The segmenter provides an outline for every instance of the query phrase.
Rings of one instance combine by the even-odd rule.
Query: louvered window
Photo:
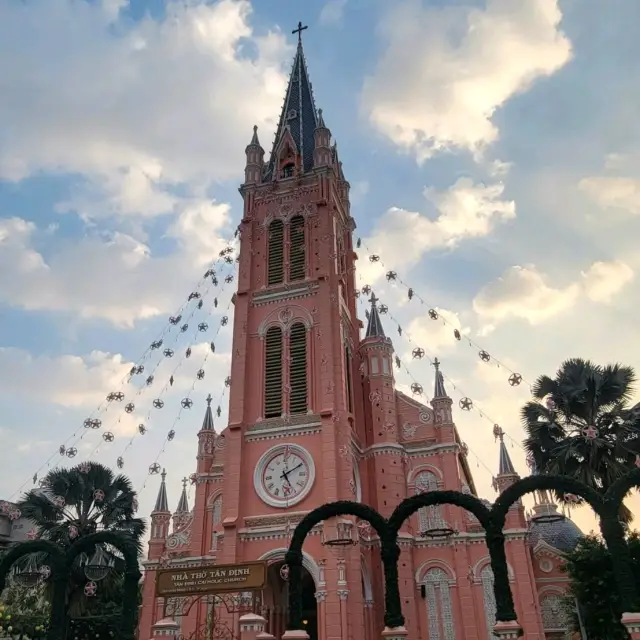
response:
[[[295,216],[291,219],[290,226],[290,245],[289,268],[289,281],[303,280],[305,278],[306,266],[305,235],[305,222],[303,216]]]
[[[282,284],[284,280],[284,223],[280,220],[275,220],[269,225],[268,242],[268,285]]]
[[[439,568],[432,568],[427,573],[425,577],[425,586],[427,605],[429,629],[429,640],[455,640],[455,634],[449,581],[447,576],[443,570]]]
[[[267,331],[265,343],[265,418],[280,417],[282,413],[282,390],[283,386],[282,353],[283,344],[282,331],[280,327],[274,326]]]
[[[494,575],[490,563],[481,570],[481,579],[483,594],[485,616],[489,638],[493,635],[493,628],[496,622],[496,617],[497,607],[494,590]]]
[[[307,382],[306,327],[301,323],[297,323],[292,326],[290,333],[289,351],[290,353],[290,370],[289,377],[290,395],[289,410],[291,414],[299,414],[307,412]]]

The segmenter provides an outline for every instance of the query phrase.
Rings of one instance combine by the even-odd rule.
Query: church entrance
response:
[[[278,638],[286,631],[288,619],[288,582],[286,578],[286,568],[283,561],[269,565],[267,575],[267,586],[264,593],[263,607],[266,620],[266,631]],[[316,589],[313,577],[303,566],[302,577],[303,626],[309,635],[311,640],[318,640],[317,602],[315,596]]]

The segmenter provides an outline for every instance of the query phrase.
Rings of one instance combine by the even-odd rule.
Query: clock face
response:
[[[302,500],[310,490],[314,479],[313,460],[307,451],[298,445],[289,444],[275,447],[264,454],[257,465],[254,477],[256,491],[263,501],[270,505],[285,508]]]

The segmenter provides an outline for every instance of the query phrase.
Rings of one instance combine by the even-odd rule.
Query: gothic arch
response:
[[[361,567],[363,586],[363,600],[373,602],[373,591],[371,579],[368,567],[367,566],[365,557],[361,555]]]
[[[212,508],[215,501],[218,497],[222,496],[223,492],[223,490],[222,489],[218,489],[213,492],[209,497],[207,501],[207,506],[210,510]]]
[[[490,565],[490,557],[491,556],[487,555],[480,558],[472,568],[472,577],[474,582],[481,582],[481,573],[484,568],[488,565]],[[511,565],[507,563],[508,576],[510,581],[514,581],[514,573]]]
[[[456,584],[456,575],[453,569],[444,561],[437,559],[429,559],[419,566],[415,574],[415,580],[417,585],[421,584],[424,580],[427,573],[430,569],[437,568],[442,569],[447,575],[452,584]]]
[[[540,588],[538,592],[539,599],[547,595],[558,595],[562,596],[566,595],[566,590],[561,587],[557,585],[547,585]]]
[[[425,472],[429,472],[435,475],[437,479],[439,484],[443,482],[443,477],[442,470],[436,466],[428,463],[424,463],[410,470],[407,479],[408,484],[415,484],[415,479],[420,473]]]
[[[303,551],[302,554],[302,565],[309,573],[313,579],[317,589],[321,581],[320,578],[320,568],[313,558],[307,553]],[[258,558],[258,560],[266,560],[268,564],[283,560],[289,548],[276,548],[267,552]]]
[[[288,305],[287,307],[274,310],[265,317],[258,327],[258,335],[263,339],[271,326],[280,326],[284,334],[287,334],[292,325],[298,322],[302,322],[308,331],[311,329],[314,323],[311,313],[305,308],[299,305]]]

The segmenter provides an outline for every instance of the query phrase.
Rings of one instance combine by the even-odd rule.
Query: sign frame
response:
[[[228,593],[260,591],[266,587],[268,562],[264,561],[250,561],[248,562],[222,565],[216,564],[192,567],[160,569],[156,571],[155,588],[155,598],[173,598],[212,595]],[[182,582],[186,583],[183,588],[171,588],[163,583],[168,581],[172,583],[172,576],[181,574],[185,577]],[[249,574],[239,574],[238,579],[244,575],[248,576],[247,584],[243,584],[241,580],[230,580],[236,576],[226,573],[232,571],[248,570]]]

